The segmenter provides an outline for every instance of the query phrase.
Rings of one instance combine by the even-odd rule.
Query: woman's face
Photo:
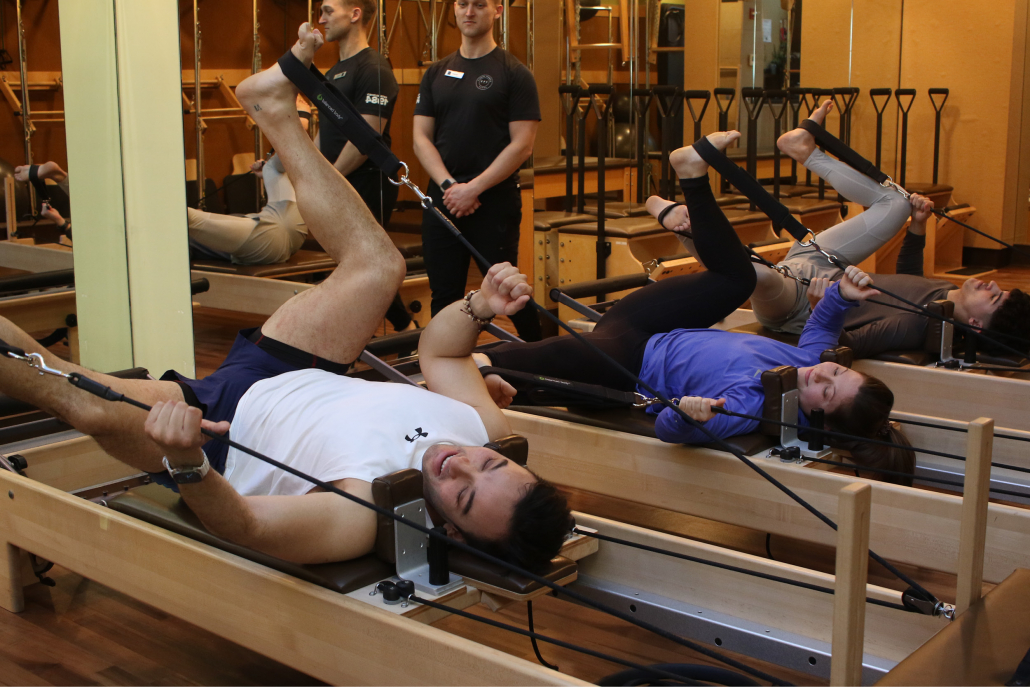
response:
[[[825,362],[812,367],[798,368],[799,405],[807,416],[813,409],[822,408],[828,415],[843,407],[847,407],[854,399],[864,380],[860,373],[835,363]]]

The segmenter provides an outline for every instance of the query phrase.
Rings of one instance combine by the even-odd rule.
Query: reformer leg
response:
[[[352,186],[320,153],[301,126],[295,105],[297,90],[276,65],[243,81],[237,88],[236,96],[274,146],[296,191],[298,208],[309,230],[338,265],[329,278],[319,285],[298,295],[279,308],[263,326],[263,332],[269,337],[334,362],[347,363],[356,359],[381,322],[404,277],[405,265],[402,257]],[[294,55],[308,66],[322,39],[321,34],[304,23],[298,33],[299,39],[292,49]]]

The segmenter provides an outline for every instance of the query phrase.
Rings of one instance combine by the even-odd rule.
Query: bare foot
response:
[[[681,234],[689,234],[690,230],[690,219],[686,206],[680,205],[667,212],[669,213],[663,218],[663,227],[674,233]],[[657,219],[665,209],[674,203],[655,195],[648,197],[645,205],[649,213]]]
[[[48,161],[39,165],[37,173],[39,179],[49,179],[59,183],[64,180],[67,176],[66,172],[54,161]],[[16,180],[22,182],[29,181],[29,173],[30,165],[21,165],[16,167],[14,175]]]
[[[670,162],[680,179],[697,178],[707,175],[708,167],[691,145],[674,151],[670,156]],[[707,136],[708,141],[718,150],[722,151],[738,139],[741,135],[737,130],[727,132],[717,132]]]
[[[274,120],[291,117],[297,118],[296,98],[298,93],[297,88],[286,77],[277,63],[270,68],[244,79],[236,88],[236,95],[246,111],[259,126],[264,126]],[[316,51],[323,44],[324,40],[320,32],[308,23],[303,23],[298,30],[298,40],[290,50],[305,66],[310,66]]]
[[[813,135],[801,128],[797,128],[782,135],[777,142],[777,146],[782,152],[798,162],[803,164],[817,147]],[[809,119],[822,126],[827,115],[833,109],[833,100],[826,100],[813,112]]]

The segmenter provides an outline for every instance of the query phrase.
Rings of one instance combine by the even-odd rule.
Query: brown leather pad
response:
[[[303,250],[298,251],[288,260],[284,262],[270,265],[237,265],[227,261],[207,260],[193,262],[192,268],[198,270],[218,273],[267,278],[277,278],[323,271],[331,271],[335,268],[336,264],[328,254],[322,252]]]
[[[541,211],[533,213],[534,230],[539,231],[545,231],[573,224],[596,221],[594,217],[588,214],[572,212],[568,213],[561,211]]]
[[[371,555],[345,562],[314,565],[300,565],[269,556],[228,541],[212,534],[203,527],[196,515],[192,513],[178,494],[158,484],[149,484],[108,499],[107,506],[116,511],[132,516],[149,523],[325,588],[342,593],[346,593],[389,577],[395,573],[393,567]]]
[[[646,208],[645,204],[633,202],[623,202],[607,202],[605,205],[605,214],[606,218],[642,217],[651,215]],[[598,214],[597,202],[584,205],[584,211],[590,215],[595,216]]]
[[[941,630],[879,681],[876,685],[1004,685],[1012,676],[1030,645],[1030,570],[1018,569],[950,624],[943,624]]]
[[[606,220],[605,225],[605,232],[608,237],[631,238],[636,238],[664,233],[668,232],[652,217],[648,215],[643,217],[628,217],[616,219]],[[597,219],[593,217],[591,222],[580,224],[574,224],[561,227],[559,233],[563,234],[596,235],[597,231]]]
[[[761,378],[764,393],[763,410],[763,417],[768,420],[781,421],[783,404],[782,397],[783,393],[797,388],[797,369],[790,366],[780,366],[771,370],[762,371]],[[760,426],[760,431],[767,436],[779,438],[781,431],[781,427],[775,424],[763,422]]]
[[[392,510],[400,505],[422,498],[423,494],[423,475],[418,469],[403,469],[373,480],[372,486],[373,500],[378,506]],[[395,539],[395,521],[387,516],[377,514],[377,527],[375,553],[379,558],[392,564],[396,564]]]

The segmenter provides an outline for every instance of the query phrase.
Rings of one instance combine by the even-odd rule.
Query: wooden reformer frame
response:
[[[0,493],[8,492],[0,511],[4,564],[0,566],[0,606],[15,613],[22,609],[22,585],[32,582],[22,552],[32,553],[320,679],[337,683],[380,684],[581,684],[578,680],[427,626],[443,614],[415,606],[407,619],[367,601],[365,589],[342,596],[64,493],[131,474],[133,470],[104,454],[91,438],[79,437],[20,452],[28,459],[27,478],[0,471]],[[900,593],[866,583],[863,565],[837,577],[576,512],[577,524],[608,535],[746,569],[837,589],[835,596],[600,541],[594,554],[580,558],[577,590],[598,601],[619,605],[620,594],[632,594],[641,616],[691,638],[746,654],[755,652],[782,665],[828,675],[832,648],[834,684],[866,684],[887,672],[947,624],[942,619],[865,604],[866,597],[898,603]],[[838,494],[842,526],[838,542],[838,560],[864,561],[868,535],[868,485],[846,480]],[[970,524],[962,533],[973,545],[964,547],[970,602],[979,596],[976,541],[982,542],[986,519],[985,498],[965,505]],[[382,661],[401,641],[419,661]],[[481,600],[478,588],[454,596],[455,607],[464,608]],[[758,646],[747,637],[756,630],[770,641]]]

